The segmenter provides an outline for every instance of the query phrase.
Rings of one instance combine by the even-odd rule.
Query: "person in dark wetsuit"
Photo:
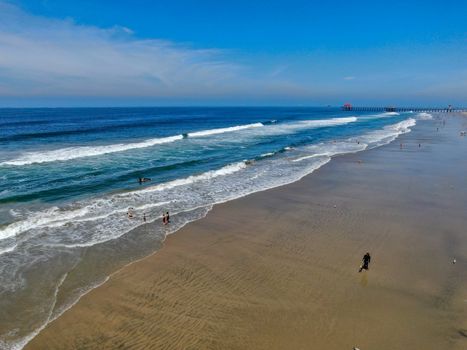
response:
[[[360,273],[363,269],[368,270],[369,268],[369,264],[371,260],[371,256],[370,255],[368,251],[363,257],[362,262],[362,264],[359,270]]]
[[[166,224],[170,223],[170,218],[168,210],[166,213],[166,217],[165,215],[166,219]]]

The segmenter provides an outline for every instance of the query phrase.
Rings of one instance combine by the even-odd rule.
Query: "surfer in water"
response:
[[[141,184],[145,182],[151,181],[151,180],[150,178],[140,177],[139,176],[138,181],[140,184]]]
[[[362,261],[362,265],[360,267],[359,271],[360,273],[363,269],[368,270],[369,268],[369,264],[371,260],[371,257],[369,252],[367,252],[363,257]]]

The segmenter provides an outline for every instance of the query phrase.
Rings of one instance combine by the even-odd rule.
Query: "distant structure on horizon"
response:
[[[357,111],[380,112],[407,112],[411,111],[416,112],[467,112],[467,108],[460,107],[456,108],[449,104],[448,107],[402,107],[390,106],[382,107],[374,106],[370,107],[360,106],[354,106],[349,103],[345,103],[341,108],[342,110],[347,111]]]

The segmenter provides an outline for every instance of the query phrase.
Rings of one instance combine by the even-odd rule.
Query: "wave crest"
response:
[[[211,129],[161,138],[155,138],[139,142],[123,144],[104,145],[98,146],[68,147],[61,149],[46,151],[28,152],[15,159],[5,161],[0,164],[0,166],[19,166],[60,161],[66,161],[81,158],[90,157],[125,151],[150,147],[157,145],[170,143],[181,140],[185,138],[193,138],[210,136],[244,130],[260,128],[264,127],[264,124],[259,122],[250,124],[215,129]],[[268,130],[264,134],[277,134],[291,132],[304,128],[315,128],[342,125],[357,121],[357,117],[348,117],[346,118],[336,118],[317,120],[306,120],[283,124],[278,124],[274,123],[268,126]]]
[[[433,119],[433,115],[429,114],[431,113],[422,112],[422,113],[417,114],[418,119],[423,120],[429,120]]]
[[[250,124],[223,128],[206,130],[202,131],[187,133],[188,137],[201,137],[215,135],[224,133],[237,131],[254,128],[262,127],[265,126],[261,123],[252,123],[254,124]]]
[[[38,152],[29,152],[24,154],[18,158],[0,163],[2,165],[18,166],[59,161],[66,161],[80,158],[98,156],[111,153],[122,152],[130,150],[151,147],[157,145],[175,142],[184,138],[184,135],[176,135],[167,137],[150,139],[140,142],[121,144],[95,146],[73,147],[69,147],[57,150]],[[207,130],[185,134],[188,137],[199,137],[219,134],[253,128],[262,127],[262,123],[249,124],[231,127]]]
[[[61,149],[41,152],[28,152],[18,158],[0,163],[0,165],[12,165],[16,166],[27,165],[37,163],[42,163],[60,161],[65,161],[79,158],[97,156],[134,149],[150,147],[161,144],[169,143],[183,139],[183,135],[177,135],[163,138],[157,138],[135,143],[106,145],[100,146],[69,147]]]

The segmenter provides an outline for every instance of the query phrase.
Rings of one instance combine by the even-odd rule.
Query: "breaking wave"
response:
[[[239,131],[264,127],[264,123],[251,123],[253,124],[242,125],[224,128],[212,129],[161,138],[156,138],[134,143],[93,146],[71,147],[48,151],[28,152],[15,159],[4,161],[0,165],[21,166],[26,165],[60,161],[66,161],[81,158],[99,156],[107,154],[145,148],[163,144],[171,143],[186,138],[193,138],[210,136]],[[357,121],[357,117],[349,117],[345,118],[335,118],[320,120],[307,120],[289,123],[279,124],[271,123],[266,129],[265,134],[276,134],[285,133],[304,128],[313,128],[342,125]]]
[[[215,129],[201,131],[188,133],[188,137],[203,137],[207,136],[220,134],[224,133],[237,131],[254,128],[262,127],[265,126],[261,123],[255,123],[251,124],[245,125],[231,127]]]
[[[53,162],[58,161],[65,161],[79,158],[97,156],[134,149],[150,147],[152,146],[169,143],[183,139],[183,135],[178,135],[162,138],[155,138],[140,142],[124,144],[103,145],[99,146],[69,147],[57,150],[38,152],[28,152],[16,159],[2,162],[0,165],[13,165],[17,166],[26,165],[37,163]]]
[[[418,114],[417,113],[417,118],[421,120],[429,120],[433,119],[433,115],[429,113],[423,112]]]

